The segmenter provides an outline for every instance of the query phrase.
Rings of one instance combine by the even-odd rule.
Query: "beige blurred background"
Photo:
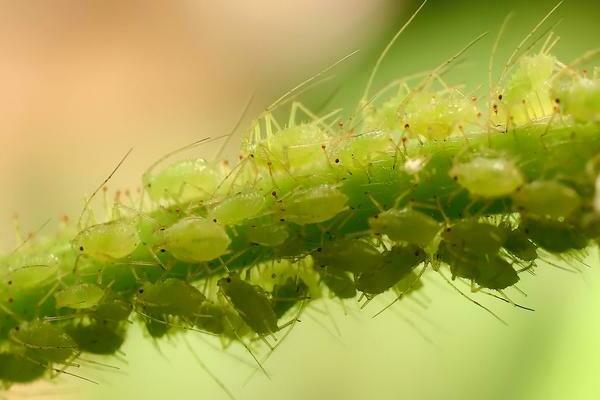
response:
[[[3,249],[11,249],[13,233],[11,214],[18,213],[25,231],[33,230],[49,217],[79,213],[85,193],[90,194],[130,146],[135,150],[110,184],[110,188],[135,188],[144,169],[167,151],[203,137],[225,133],[233,125],[251,93],[256,92],[250,115],[255,114],[286,90],[356,48],[362,51],[336,70],[336,83],[345,83],[333,103],[350,106],[362,88],[371,65],[385,42],[417,6],[413,1],[375,0],[133,1],[31,0],[0,2],[0,236]],[[244,386],[251,368],[209,347],[193,334],[186,335],[201,358],[239,399],[600,399],[600,268],[595,251],[590,258],[593,268],[580,275],[570,275],[550,267],[542,268],[536,278],[524,277],[525,298],[514,294],[518,300],[536,309],[535,313],[522,312],[490,299],[482,299],[510,323],[507,328],[462,299],[437,280],[429,282],[426,294],[432,303],[426,311],[413,303],[403,304],[378,319],[369,318],[378,306],[362,314],[354,303],[345,312],[338,304],[330,304],[341,338],[329,318],[314,311],[314,320],[308,316],[265,365],[274,377],[271,381],[258,374]],[[54,383],[14,388],[8,398],[104,399],[227,398],[201,367],[181,341],[153,343],[133,329],[121,359],[104,360],[121,368],[119,372],[89,367],[84,374],[101,382],[98,386],[63,377]],[[496,31],[507,12],[517,11],[497,56],[505,58],[523,35],[554,5],[554,1],[431,1],[391,52],[377,83],[429,68],[444,60],[482,31]],[[600,13],[598,1],[569,1],[563,5],[553,20],[564,19],[555,29],[563,39],[555,52],[568,60],[598,45]],[[484,80],[493,34],[474,49],[448,78],[472,86]],[[308,104],[317,105],[338,87],[335,82],[307,96]],[[218,145],[192,150],[189,155],[212,157]],[[229,156],[235,155],[236,140],[229,147]],[[250,361],[241,349],[232,352]]]

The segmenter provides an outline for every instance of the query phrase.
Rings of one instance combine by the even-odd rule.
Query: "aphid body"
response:
[[[519,169],[509,160],[501,158],[490,158],[478,156],[468,161],[455,164],[450,170],[449,175],[454,179],[473,196],[484,198],[496,198],[510,195],[519,187],[524,183],[524,179]]]
[[[140,243],[136,224],[133,220],[123,219],[119,219],[109,222],[90,226],[82,230],[73,240],[73,246],[80,254],[85,255],[97,261],[112,261],[124,258],[132,254],[136,249]]]
[[[403,242],[425,247],[432,241],[441,228],[441,224],[437,221],[422,212],[410,208],[398,209],[393,208],[380,213],[375,217],[369,219],[369,224],[374,233],[387,235],[393,241]]]

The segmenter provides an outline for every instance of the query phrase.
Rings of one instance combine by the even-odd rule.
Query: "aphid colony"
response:
[[[510,302],[507,290],[519,282],[520,276],[554,256],[575,262],[600,236],[600,220],[594,206],[600,136],[600,78],[581,73],[544,52],[516,58],[491,95],[489,112],[481,111],[480,102],[443,82],[439,67],[412,87],[405,81],[391,86],[395,93],[383,91],[362,101],[354,114],[344,119],[338,110],[320,117],[294,100],[286,123],[278,122],[274,105],[253,122],[242,146],[238,164],[227,165],[200,159],[183,160],[159,169],[157,162],[143,175],[143,197],[129,205],[116,202],[112,220],[98,222],[87,208],[81,224],[67,223],[55,237],[30,238],[0,260],[0,380],[5,384],[29,382],[46,375],[72,372],[81,353],[114,355],[123,343],[130,321],[140,320],[154,339],[185,330],[219,337],[224,347],[239,342],[250,351],[261,342],[273,347],[282,329],[297,325],[304,310],[320,297],[366,303],[389,292],[397,300],[423,288],[422,275],[449,272],[454,280],[466,283],[475,292],[485,288]],[[283,98],[277,106],[293,99]]]

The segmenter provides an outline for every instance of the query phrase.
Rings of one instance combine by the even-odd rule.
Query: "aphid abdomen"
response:
[[[441,224],[432,218],[425,214],[409,208],[402,209],[390,209],[382,212],[375,217],[369,219],[369,224],[374,233],[379,234],[386,234],[391,240],[413,244],[423,247],[427,246],[434,238],[441,228]]]
[[[519,169],[511,161],[501,158],[489,158],[478,156],[469,161],[455,164],[450,170],[449,175],[454,179],[472,195],[476,197],[487,198],[496,198],[510,195],[519,187],[524,183],[524,179]]]
[[[576,210],[580,207],[581,203],[579,196],[576,191],[565,185],[554,181],[535,181],[525,185],[517,190],[512,197],[517,210],[524,214],[540,217],[547,217],[553,219],[567,218]]]
[[[350,299],[356,297],[357,294],[355,281],[350,276],[347,272],[333,269],[329,271],[326,267],[318,271],[322,282],[334,296],[340,299]]]
[[[544,218],[539,219],[535,218],[530,218],[521,222],[520,228],[538,246],[552,253],[560,253],[572,250],[580,250],[587,247],[589,240],[574,226],[566,222],[552,220]]]
[[[508,252],[524,261],[533,261],[537,259],[537,248],[529,239],[527,235],[520,229],[515,229],[507,232],[506,239],[503,246]]]
[[[261,288],[243,281],[237,275],[231,275],[218,281],[218,285],[240,316],[254,332],[260,335],[265,335],[274,333],[278,331],[277,320],[278,319],[272,307],[271,302]]]
[[[503,245],[506,239],[506,234],[504,230],[494,225],[488,223],[471,220],[463,220],[445,229],[441,235],[444,240],[452,250],[477,255],[490,255],[497,254],[500,249]]]
[[[185,217],[161,232],[162,242],[161,247],[168,251],[173,257],[181,261],[193,263],[209,261],[225,254],[227,251],[231,241],[224,227],[214,222],[201,217]]]
[[[235,225],[255,217],[265,208],[266,204],[265,196],[261,193],[254,192],[252,193],[241,193],[225,199],[210,208],[207,215],[207,219],[226,225]]]
[[[172,278],[165,279],[167,280],[157,282],[153,284],[149,283],[145,284],[138,292],[137,301],[148,314],[160,316],[171,315],[186,318],[190,318],[199,312],[201,305],[205,300],[205,296],[197,289],[183,280]]]
[[[376,268],[368,272],[361,274],[356,281],[356,288],[366,294],[373,296],[384,292],[392,287],[411,272],[416,266],[426,260],[426,254],[422,249],[414,245],[397,246],[385,254],[385,259],[383,263]]]
[[[109,355],[116,353],[125,341],[125,329],[122,323],[103,321],[104,322],[95,321],[89,323],[81,322],[70,325],[64,329],[75,342],[77,344],[78,350],[92,354]]]
[[[309,288],[303,280],[299,278],[289,277],[283,284],[275,285],[272,291],[272,307],[278,319],[280,319],[287,311],[291,309],[300,301],[307,298],[309,292]]]
[[[0,355],[0,380],[5,383],[26,383],[31,382],[43,376],[47,369],[43,364],[34,362],[21,355],[10,352],[2,352]]]
[[[363,240],[353,239],[344,239],[324,243],[317,251],[312,254],[314,260],[314,264],[318,267],[323,267],[327,266],[329,270],[334,269],[340,271],[344,271],[351,272],[356,274],[364,272],[377,267],[382,261],[383,257],[377,248],[370,243]]]
[[[313,188],[304,190],[299,193],[293,194],[282,202],[282,207],[281,212],[286,220],[300,225],[324,222],[336,216],[347,208],[348,197],[336,187],[329,185],[321,185]]]

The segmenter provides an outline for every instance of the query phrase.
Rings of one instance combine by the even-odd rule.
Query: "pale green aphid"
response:
[[[204,200],[210,198],[217,188],[223,177],[219,173],[213,164],[204,159],[198,158],[199,159],[184,160],[176,162],[168,166],[159,172],[153,173],[151,169],[143,175],[143,185],[152,200],[156,201],[165,200],[169,200],[182,203],[194,200]]]
[[[273,225],[271,224],[257,225],[253,225],[248,228],[247,233],[248,242],[268,247],[275,247],[281,245],[288,239],[289,235],[287,227],[282,223]]]
[[[333,269],[340,271],[345,271],[355,273],[365,272],[375,267],[381,262],[383,257],[378,249],[372,244],[366,241],[358,239],[343,239],[324,243],[317,251],[312,253],[313,260],[316,268],[328,267],[329,272]]]
[[[161,241],[159,245],[162,251],[163,249],[167,251],[177,260],[194,263],[209,261],[218,258],[226,253],[231,242],[231,240],[224,227],[217,223],[201,217],[185,217],[160,232]]]
[[[511,254],[524,261],[533,261],[537,259],[537,248],[523,231],[519,229],[506,230],[506,239],[504,242],[503,247]]]
[[[375,160],[385,157],[396,152],[396,146],[391,135],[385,131],[378,130],[374,130],[363,133],[346,136],[340,136],[337,140],[340,142],[334,144],[333,149],[331,153],[335,156],[334,161],[335,164],[340,164],[347,167],[358,167],[367,168],[369,164]]]
[[[216,335],[220,335],[223,346],[225,347],[233,340],[239,340],[251,332],[250,328],[238,314],[229,305],[205,301],[200,307],[196,316],[194,323],[196,327],[202,330]]]
[[[154,283],[146,283],[139,289],[136,299],[137,304],[148,314],[152,316],[165,316],[169,315],[187,318],[191,318],[200,312],[200,307],[206,298],[198,289],[183,280],[172,278]]]
[[[368,220],[372,231],[376,234],[386,234],[392,241],[404,242],[425,247],[430,244],[441,228],[441,224],[429,216],[419,211],[409,208],[398,209],[394,208],[382,212]]]
[[[277,317],[280,318],[288,311],[294,307],[297,303],[308,298],[309,288],[307,284],[299,277],[290,277],[283,283],[274,285],[271,295],[272,307]]]
[[[369,271],[359,275],[356,281],[356,288],[368,296],[374,296],[382,293],[391,288],[404,278],[417,266],[427,259],[425,252],[420,247],[413,245],[396,246],[386,253],[384,261],[377,267]]]
[[[249,193],[239,193],[225,199],[209,207],[207,217],[209,219],[225,225],[235,225],[252,218],[256,217],[265,207],[267,203],[263,194],[258,192],[253,192]]]
[[[28,359],[23,355],[5,352],[1,352],[0,355],[0,379],[5,383],[26,383],[31,382],[43,376],[47,369],[43,364]]]
[[[61,328],[48,322],[34,321],[15,328],[12,333],[11,338],[14,342],[25,347],[28,353],[33,360],[43,363],[64,363],[75,355],[77,350],[77,346],[73,339]]]
[[[347,299],[354,298],[357,294],[355,282],[348,272],[334,268],[330,269],[323,265],[318,265],[317,269],[321,278],[321,282],[327,287],[332,295],[340,299]]]
[[[280,329],[277,324],[278,318],[273,309],[271,301],[268,297],[266,292],[260,287],[241,280],[239,276],[234,274],[228,276],[220,279],[217,283],[218,286],[240,316],[254,332],[260,335],[268,335],[276,332]]]
[[[469,161],[456,163],[448,173],[454,179],[471,194],[476,197],[487,198],[493,198],[507,196],[511,194],[524,183],[524,179],[518,167],[511,161],[507,159],[496,157],[492,158],[477,156]]]
[[[108,355],[114,354],[121,347],[125,340],[125,329],[123,324],[112,322],[108,323],[105,321],[94,321],[92,322],[79,322],[66,327],[66,331],[73,340],[77,344],[78,350],[93,354]]]
[[[403,113],[402,123],[406,131],[412,136],[424,137],[429,140],[442,140],[454,134],[464,134],[466,126],[477,123],[478,112],[473,101],[467,98],[455,89],[449,89],[445,91],[434,93],[425,91],[412,94],[410,101],[400,109]]]
[[[79,254],[88,256],[92,259],[99,261],[112,261],[124,258],[132,254],[136,249],[140,243],[137,227],[133,220],[125,219],[118,219],[110,222],[90,226],[82,230],[73,240],[73,246]]]
[[[88,283],[81,283],[66,288],[59,291],[54,294],[57,308],[69,308],[79,310],[89,309],[98,305],[102,300],[105,294],[105,290],[96,284]]]
[[[596,78],[591,79],[586,77],[581,77],[577,76],[567,83],[560,80],[555,84],[552,93],[554,100],[563,112],[574,117],[578,121],[584,122],[589,121],[600,122],[600,79]]]
[[[506,239],[506,232],[498,226],[484,222],[479,222],[475,220],[464,220],[446,228],[442,233],[442,238],[450,247],[452,251],[457,251],[475,254],[496,254],[503,245]]]
[[[524,214],[555,219],[563,218],[567,218],[576,210],[580,207],[581,203],[580,197],[575,190],[559,182],[538,180],[525,185],[517,190],[512,196],[512,198],[517,210]]]
[[[348,197],[336,187],[331,185],[322,185],[306,189],[293,193],[287,198],[281,201],[281,214],[286,220],[300,225],[318,223],[329,220],[337,215],[347,209],[347,205]]]
[[[508,80],[502,92],[498,94],[498,104],[501,105],[500,110],[506,109],[505,113],[499,112],[500,122],[508,123],[500,120],[503,118],[510,118],[512,123],[521,124],[551,114],[553,109],[549,94],[550,87],[549,82],[557,62],[556,58],[548,54],[541,53],[531,56],[527,55],[522,57],[517,66]]]

